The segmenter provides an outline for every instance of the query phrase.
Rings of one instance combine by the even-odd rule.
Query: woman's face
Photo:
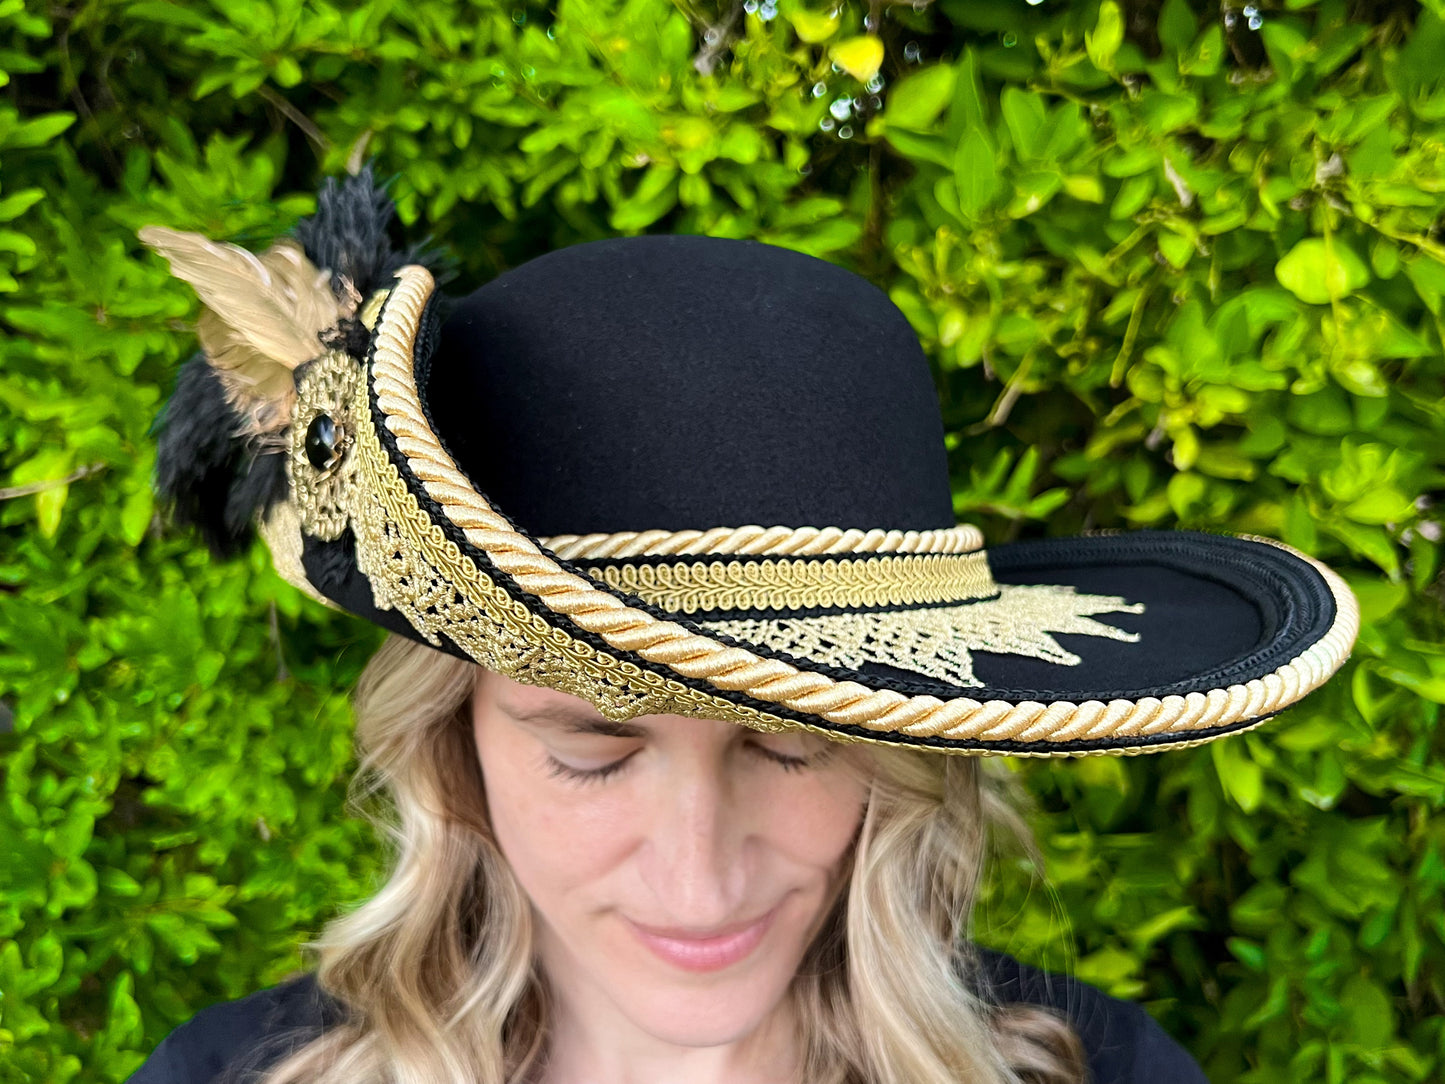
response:
[[[621,725],[608,722],[582,699],[483,672],[473,700],[474,729],[494,835],[538,915],[537,947],[544,971],[564,1010],[598,1021],[627,1022],[659,1041],[695,1048],[745,1040],[779,1007],[808,945],[839,888],[844,861],[861,820],[867,788],[840,745],[806,735],[756,733],[730,723],[673,716],[646,716]]]

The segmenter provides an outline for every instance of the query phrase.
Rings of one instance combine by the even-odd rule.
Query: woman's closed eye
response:
[[[811,756],[781,752],[758,743],[748,743],[747,748],[761,756],[768,761],[782,767],[785,771],[795,772],[804,770],[816,763],[823,754],[819,753]]]
[[[598,765],[589,759],[586,763],[570,763],[550,751],[546,757],[546,765],[549,775],[581,783],[601,782],[622,772],[641,749],[635,749],[616,759]],[[832,746],[809,752],[785,752],[756,741],[745,741],[742,746],[746,753],[790,772],[799,772],[818,765],[832,755]]]
[[[630,754],[616,761],[594,768],[579,768],[569,765],[549,754],[546,759],[548,772],[552,776],[579,782],[599,782],[621,771],[634,754]]]

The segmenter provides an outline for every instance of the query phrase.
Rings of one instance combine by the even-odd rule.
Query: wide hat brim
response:
[[[1345,661],[1358,629],[1356,600],[1337,575],[1308,557],[1268,540],[1184,532],[1139,532],[1011,544],[984,553],[976,530],[894,532],[805,527],[726,527],[582,537],[536,537],[501,513],[458,466],[433,427],[416,368],[434,283],[425,268],[403,267],[380,306],[366,366],[340,354],[319,360],[299,383],[290,457],[291,499],[273,508],[262,528],[283,575],[319,598],[509,676],[581,696],[612,720],[659,713],[714,718],[767,730],[805,728],[837,739],[886,743],[946,752],[1049,756],[1141,752],[1193,745],[1255,726],[1320,686]],[[319,471],[304,439],[322,415],[345,436],[342,456]]]

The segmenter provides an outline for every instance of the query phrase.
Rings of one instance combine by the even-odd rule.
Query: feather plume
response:
[[[241,417],[243,436],[272,436],[289,423],[294,393],[293,369],[324,351],[320,337],[349,315],[350,306],[331,292],[331,271],[316,268],[296,241],[281,240],[259,256],[233,244],[214,242],[198,234],[151,226],[139,231],[140,240],[170,262],[173,275],[191,284],[205,307],[198,322],[198,336],[208,360],[215,369],[228,398]]]
[[[343,350],[359,360],[365,358],[371,335],[358,314],[366,299],[389,283],[395,269],[409,262],[430,265],[440,284],[450,277],[440,252],[418,245],[394,248],[388,235],[396,210],[369,165],[354,177],[327,180],[317,199],[317,213],[297,224],[294,237],[281,240],[259,255],[197,235],[153,226],[140,230],[140,240],[170,261],[173,273],[193,286],[203,304],[197,327],[202,352],[183,367],[174,393],[158,422],[157,489],[181,522],[196,526],[217,553],[234,555],[248,543],[256,517],[265,517],[289,494],[284,436],[295,406],[295,369],[329,349]],[[418,345],[433,343],[438,317],[430,307]]]
[[[217,370],[199,353],[181,368],[174,391],[156,425],[157,445],[156,488],[165,503],[171,506],[178,522],[196,527],[215,554],[232,557],[249,543],[256,514],[264,515],[288,493],[284,454],[263,450],[236,436],[242,420],[228,400]]]
[[[393,180],[377,182],[372,164],[366,165],[355,175],[327,178],[318,195],[316,214],[298,222],[293,233],[315,265],[332,269],[332,290],[339,295],[349,292],[363,299],[389,284],[395,271],[405,264],[421,264],[431,269],[439,287],[456,274],[450,255],[424,241],[393,248],[389,233],[396,209],[387,191]]]

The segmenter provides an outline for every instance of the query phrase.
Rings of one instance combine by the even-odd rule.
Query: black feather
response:
[[[285,466],[285,454],[278,451],[258,453],[243,443],[239,450],[239,471],[231,486],[226,502],[224,523],[227,530],[233,537],[249,539],[256,514],[268,512],[273,505],[287,497],[289,489]]]
[[[422,264],[435,272],[439,283],[451,277],[450,261],[441,249],[427,247],[429,238],[399,251],[393,248],[388,230],[395,216],[395,204],[386,192],[395,178],[377,185],[370,163],[357,174],[340,179],[328,177],[319,193],[316,214],[297,223],[294,233],[312,264],[332,271],[331,287],[339,297],[344,291],[343,280],[348,279],[363,296],[390,283],[394,271],[407,264]]]
[[[227,557],[240,553],[251,541],[255,514],[267,511],[288,493],[282,452],[257,453],[248,440],[238,435],[242,420],[227,400],[220,379],[203,355],[196,355],[181,368],[175,390],[156,425],[157,447],[156,492],[172,507],[176,521],[196,528],[216,555]]]
[[[347,317],[342,319],[333,327],[321,333],[321,343],[329,349],[342,351],[360,362],[365,362],[372,334],[359,319]],[[299,383],[302,368],[307,362],[297,368],[295,378]]]

